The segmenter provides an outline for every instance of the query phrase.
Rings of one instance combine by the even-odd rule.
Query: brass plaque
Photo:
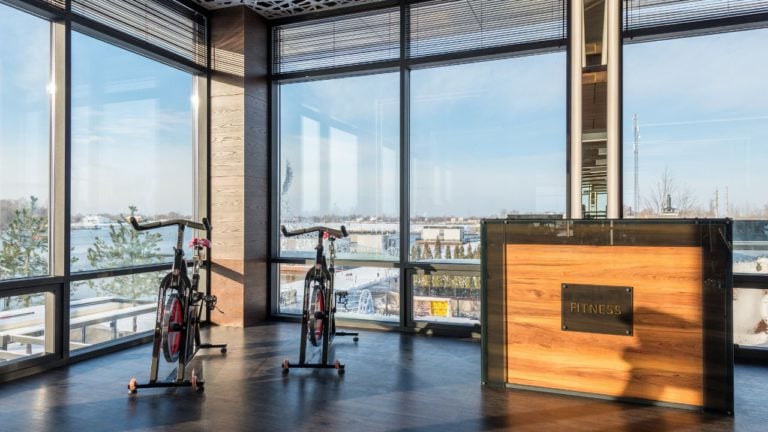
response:
[[[562,283],[561,288],[561,297],[562,311],[561,330],[566,331],[574,331],[629,336],[633,335],[633,287],[623,286],[590,285]]]

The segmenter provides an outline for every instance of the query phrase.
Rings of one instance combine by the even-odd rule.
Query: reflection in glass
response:
[[[400,310],[399,279],[399,270],[390,268],[343,266],[339,265],[336,269],[334,287],[336,302],[336,313],[339,318],[347,318],[398,322]],[[279,313],[300,315],[302,310],[305,281],[305,274],[310,267],[303,265],[280,264]]]
[[[764,57],[754,55],[763,50],[768,36],[768,29],[753,30],[625,45],[624,50],[624,195],[626,203],[638,203],[623,210],[627,217],[734,217],[734,273],[768,273],[768,194],[764,185],[768,184],[768,121],[768,85],[763,72],[768,65]]]
[[[337,228],[345,224],[351,237],[337,241],[338,257],[395,260],[399,257],[399,127],[398,74],[384,74],[280,85],[280,222],[291,230],[319,224]],[[281,255],[311,257],[316,243],[316,235],[281,239]]]
[[[195,151],[193,103],[192,93],[194,76],[78,33],[73,33],[72,40],[72,263],[72,271],[122,267],[167,261],[171,259],[176,232],[175,227],[136,234],[124,220],[133,214],[143,221],[174,218],[191,219],[194,207],[194,157]]]
[[[409,256],[412,261],[458,261],[479,262],[480,234],[480,219],[486,217],[505,217],[510,214],[522,215],[563,214],[566,206],[565,175],[566,154],[565,87],[566,55],[557,53],[461,65],[416,70],[411,73],[411,158],[410,165],[411,187],[411,226]]]
[[[13,43],[0,43],[0,280],[48,275],[49,269],[50,141],[49,136],[50,128],[49,87],[50,79],[50,24],[46,21],[0,4],[0,41],[13,41]]]
[[[72,283],[70,310],[70,332],[71,350],[79,349],[144,332],[148,332],[154,329],[158,289],[161,279],[167,272],[142,273]]]
[[[413,298],[413,320],[424,321],[463,324],[480,324],[480,277],[476,276],[443,272],[433,272],[429,274],[416,274],[412,276]]]
[[[740,288],[735,288],[733,298],[733,330],[734,344],[749,347],[768,347],[768,290],[762,289]]]
[[[46,353],[46,339],[47,335],[45,330],[46,312],[45,296],[53,294],[37,293],[27,295],[0,297],[0,366],[18,360]]]

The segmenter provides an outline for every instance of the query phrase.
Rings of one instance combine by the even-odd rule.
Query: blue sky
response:
[[[565,206],[565,53],[557,53],[412,71],[411,135],[412,213],[415,217],[445,215],[465,216],[498,214],[501,210],[527,212],[563,211]],[[768,57],[764,55],[768,29],[624,45],[624,195],[627,205],[633,201],[632,114],[640,118],[640,199],[644,202],[664,169],[669,169],[681,189],[688,190],[700,208],[708,208],[716,190],[720,193],[720,215],[725,214],[726,193],[731,209],[762,208],[768,201],[768,169],[768,83],[764,78]],[[132,203],[147,213],[171,211],[192,213],[192,75],[91,38],[73,32],[72,130],[73,136],[73,213],[122,212]],[[291,160],[295,177],[287,198],[293,214],[335,213],[397,216],[399,204],[399,153],[398,74],[370,76],[282,85],[282,167]],[[19,198],[35,195],[48,202],[48,23],[5,6],[0,6],[0,38],[15,42],[0,46],[0,198]]]
[[[193,205],[193,113],[192,104],[193,78],[190,74],[73,31],[72,43],[72,213],[126,213],[129,205],[136,205],[144,213],[175,211],[192,215]],[[45,203],[49,192],[49,116],[47,88],[49,81],[50,31],[48,22],[0,5],[0,39],[16,41],[0,47],[0,198],[16,199],[36,195]]]
[[[708,210],[716,189],[720,195],[719,216],[736,216],[735,211],[762,207],[768,204],[768,192],[764,185],[768,184],[768,142],[768,83],[765,78],[768,62],[764,49],[768,43],[768,29],[624,45],[624,144],[625,200],[630,204],[634,198],[634,173],[632,116],[637,113],[640,125],[639,156],[640,198],[646,198],[666,167],[680,188],[688,190],[698,206]],[[732,213],[726,214],[726,189]]]

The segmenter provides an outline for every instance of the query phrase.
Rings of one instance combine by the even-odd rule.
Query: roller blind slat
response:
[[[283,73],[310,70],[324,69],[332,67],[362,64],[399,58],[400,33],[400,19],[398,7],[381,10],[360,13],[306,23],[279,26],[274,29],[275,48],[273,68],[274,73]]]
[[[520,44],[564,40],[567,36],[565,19],[566,13],[565,0],[477,0],[441,1],[418,3],[410,6],[410,32],[411,36],[409,54],[412,58]]]
[[[181,4],[171,0],[71,0],[71,10],[75,14],[107,26],[159,48],[166,50],[201,66],[205,66],[207,57],[206,34],[206,20],[204,16]]]
[[[630,32],[640,30],[651,30],[655,28],[661,29],[665,26],[687,24],[717,19],[723,19],[741,17],[752,15],[768,13],[768,0],[625,0],[623,23],[625,31]]]

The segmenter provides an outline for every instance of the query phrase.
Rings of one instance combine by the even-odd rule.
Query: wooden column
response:
[[[211,128],[210,174],[211,178],[211,221],[213,226],[212,267],[212,293],[218,297],[218,306],[225,314],[213,313],[210,319],[217,324],[242,327],[255,324],[266,319],[268,315],[268,274],[269,150],[267,129],[268,121],[268,27],[266,21],[250,9],[241,6],[215,11],[211,19],[212,59],[212,74],[210,98]]]

